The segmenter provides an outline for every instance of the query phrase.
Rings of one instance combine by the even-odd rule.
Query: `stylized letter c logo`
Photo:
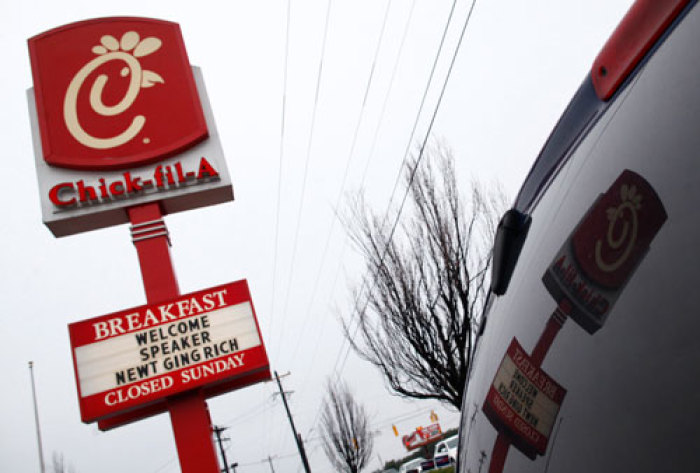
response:
[[[637,242],[639,225],[638,218],[638,211],[641,206],[642,196],[637,194],[635,186],[623,185],[621,189],[622,202],[616,207],[608,208],[607,213],[609,222],[605,242],[606,247],[611,250],[621,252],[615,261],[609,262],[605,261],[603,255],[603,240],[597,240],[595,246],[595,262],[602,271],[613,272],[620,268],[628,259]]]
[[[141,131],[147,119],[142,115],[136,115],[127,129],[113,137],[105,138],[94,137],[84,130],[79,120],[77,106],[79,93],[86,79],[100,66],[111,61],[123,61],[126,65],[121,72],[121,76],[131,75],[129,85],[120,102],[112,106],[106,106],[102,99],[103,91],[108,79],[105,74],[100,74],[94,82],[90,90],[89,98],[91,107],[97,114],[107,117],[121,114],[133,105],[142,87],[150,87],[156,82],[164,82],[162,78],[154,72],[142,70],[141,63],[135,58],[149,54],[159,48],[161,43],[157,38],[147,38],[138,45],[139,37],[135,32],[128,32],[122,37],[121,44],[123,51],[118,51],[119,44],[116,39],[110,36],[103,36],[102,41],[103,46],[97,46],[92,50],[100,55],[89,62],[79,70],[70,83],[66,92],[63,109],[65,123],[71,135],[79,142],[87,147],[95,149],[109,149],[125,144],[134,138]],[[136,46],[132,54],[124,52],[131,49]]]

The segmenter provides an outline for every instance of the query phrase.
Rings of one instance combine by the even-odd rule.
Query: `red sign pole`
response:
[[[150,305],[179,296],[179,289],[170,256],[168,232],[158,203],[150,203],[128,208],[132,238],[138,254],[147,301]],[[167,402],[182,473],[219,473],[219,466],[211,436],[211,421],[205,399],[200,389],[196,391],[169,398]]]
[[[559,303],[557,308],[550,317],[543,332],[537,342],[535,347],[532,352],[530,359],[535,367],[540,367],[556,336],[562,327],[571,311],[571,303],[566,298]],[[502,473],[511,443],[511,441],[505,433],[499,432],[495,441],[491,457],[488,473]]]

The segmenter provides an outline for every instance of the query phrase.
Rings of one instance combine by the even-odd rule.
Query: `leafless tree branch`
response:
[[[333,383],[329,381],[326,398],[323,404],[321,414],[322,446],[327,456],[333,465],[338,471],[350,473],[357,473],[363,469],[369,461],[373,447],[373,436],[370,428],[369,417],[363,406],[357,403],[346,385],[341,382]]]
[[[360,195],[352,204],[346,222],[351,238],[365,259],[369,280],[367,285],[355,290],[353,312],[343,320],[345,334],[354,350],[363,358],[379,368],[391,390],[401,396],[423,399],[436,399],[459,409],[470,362],[473,332],[486,295],[491,254],[490,250],[499,218],[506,206],[505,194],[497,187],[487,189],[473,181],[468,205],[462,201],[455,176],[454,159],[448,147],[438,143],[429,150],[413,176],[410,171],[418,164],[411,161],[406,177],[409,193],[408,207],[402,214],[402,223],[392,235],[390,226],[369,208]]]

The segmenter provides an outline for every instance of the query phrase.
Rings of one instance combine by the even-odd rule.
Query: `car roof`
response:
[[[671,34],[675,26],[682,18],[681,11],[689,1],[683,0],[673,0],[656,6],[649,2],[637,2],[630,11],[631,21],[623,21],[597,58],[590,73],[584,80],[556,125],[530,170],[517,196],[513,208],[528,215],[536,204],[542,194],[585,132],[603,113],[612,103],[611,99],[621,91],[644,65],[667,36]],[[605,77],[608,70],[615,70],[613,81]],[[631,51],[626,55],[619,52],[627,49]],[[647,21],[637,21],[637,18],[647,18]],[[619,44],[626,44],[626,48],[621,48]]]

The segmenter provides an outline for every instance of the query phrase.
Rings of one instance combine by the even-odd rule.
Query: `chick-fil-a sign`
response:
[[[56,237],[127,223],[125,208],[158,201],[165,215],[233,200],[233,190],[201,71],[189,64],[179,26],[175,23],[154,19],[121,17],[87,20],[59,27],[28,39],[34,86],[27,94],[43,220]]]
[[[45,32],[30,39],[29,46],[38,119],[44,158],[49,165],[80,169],[112,169],[151,163],[172,155],[190,147],[207,137],[207,127],[179,27],[176,23],[142,18],[105,18],[74,23]]]
[[[191,389],[212,387],[216,393],[222,392],[217,386],[225,384],[227,390],[236,389],[255,382],[270,379],[269,364],[252,303],[247,283],[243,280],[184,295],[172,300],[125,310],[115,313],[74,323],[69,328],[82,418],[84,422],[90,422],[159,401],[166,397]]]
[[[624,170],[607,191],[599,196],[557,254],[542,278],[544,283],[557,302],[567,299],[572,306],[571,317],[587,331],[593,333],[602,327],[625,285],[643,259],[656,235],[666,221],[667,215],[661,200],[651,185],[640,175],[630,170]]]

